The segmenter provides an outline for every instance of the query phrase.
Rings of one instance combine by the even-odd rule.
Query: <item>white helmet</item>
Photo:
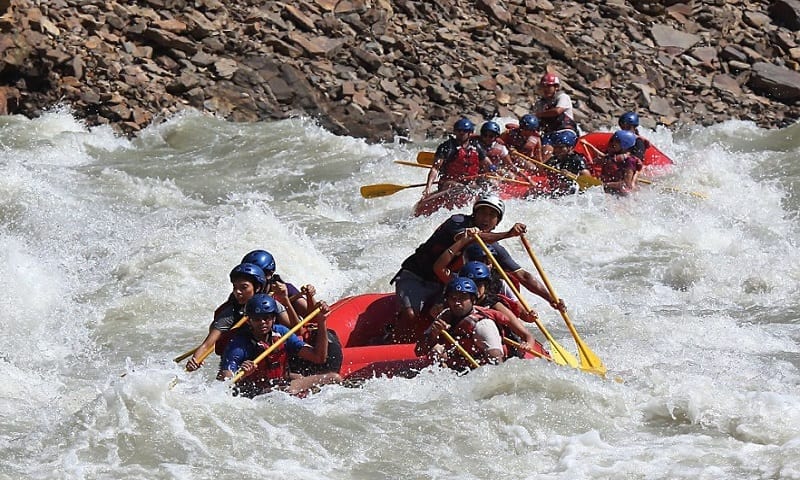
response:
[[[478,198],[473,205],[473,215],[478,207],[484,206],[489,207],[493,209],[499,214],[499,218],[498,222],[502,220],[504,215],[505,209],[504,203],[498,196],[494,194],[485,195]]]

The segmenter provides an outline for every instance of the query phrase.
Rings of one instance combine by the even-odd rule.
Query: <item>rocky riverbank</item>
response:
[[[386,142],[398,135],[414,139],[443,135],[457,116],[464,114],[477,121],[492,115],[517,116],[527,113],[535,100],[537,82],[545,70],[556,72],[577,105],[576,116],[584,129],[609,128],[622,111],[638,110],[645,125],[711,124],[734,118],[751,120],[764,127],[780,127],[800,119],[800,0],[750,0],[569,2],[554,0],[496,0],[422,2],[379,0],[298,0],[291,2],[240,0],[0,0],[0,113],[17,113],[32,117],[57,104],[67,104],[90,125],[109,124],[128,134],[184,108],[193,108],[236,121],[252,121],[308,114],[334,132]]]

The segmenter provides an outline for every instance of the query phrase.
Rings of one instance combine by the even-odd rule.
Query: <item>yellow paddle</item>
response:
[[[417,154],[417,161],[419,164],[431,166],[433,165],[435,158],[435,152],[430,152],[422,151]]]
[[[510,153],[523,159],[531,162],[541,167],[558,174],[566,177],[578,183],[579,187],[581,191],[593,186],[602,186],[602,181],[590,175],[576,175],[570,172],[566,172],[558,169],[552,166],[534,159],[514,150],[513,149]]]
[[[173,359],[174,362],[179,363],[195,353],[198,347],[196,347],[178,356]]]
[[[409,166],[424,168],[429,169],[431,168],[431,165],[427,165],[418,163],[411,162],[399,160],[398,160],[394,162],[394,163],[402,165]]]
[[[700,192],[683,190],[676,187],[661,187],[662,192],[663,191],[686,194],[702,199],[707,199],[707,195]],[[584,140],[580,140],[581,144],[588,148],[590,148],[597,154],[601,156],[605,156],[608,155],[597,148],[597,147],[590,143]],[[637,182],[648,185],[654,185],[653,181],[645,178],[637,177]],[[599,184],[602,185],[602,182]]]
[[[532,316],[534,322],[550,343],[553,349],[551,356],[554,362],[560,365],[567,365],[578,368],[578,363],[577,359],[560,345],[555,340],[536,316]],[[519,291],[499,264],[494,256],[479,235],[475,234],[472,238],[480,245],[495,268],[502,276],[517,298],[520,303],[527,312],[532,311],[524,299]]]
[[[285,334],[277,340],[268,348],[254,359],[253,362],[256,365],[262,361],[270,354],[287,340],[296,332],[317,315],[322,310],[318,307],[292,328]],[[240,369],[233,378],[231,386],[240,380],[245,374],[244,370]]]
[[[364,185],[360,189],[361,197],[368,199],[392,195],[405,189],[411,188],[424,187],[426,183],[422,183],[418,184],[407,185],[387,184]]]
[[[455,346],[458,351],[474,368],[480,367],[479,363],[451,336],[450,333],[445,330],[443,330],[439,333],[443,336],[454,346]]]
[[[511,346],[529,353],[537,357],[542,358],[549,361],[553,361],[551,358],[541,353],[530,348],[523,348],[521,344],[509,338],[503,336],[503,342]]]
[[[215,350],[215,345],[211,345],[205,352],[204,351],[196,361],[198,365],[202,364],[208,356],[212,354]],[[241,327],[248,320],[248,316],[244,316],[229,330],[235,330]],[[187,358],[190,355],[194,354],[199,346],[188,355],[183,358]],[[178,360],[176,357],[175,361],[178,362],[182,361],[184,359]]]
[[[604,376],[607,370],[603,363],[596,354],[589,349],[578,334],[567,313],[563,310],[559,310],[578,347],[582,370]],[[535,266],[546,286],[552,298],[555,302],[559,301],[557,295],[549,281],[540,263],[534,254],[530,245],[525,236],[521,234],[520,238],[524,246]]]

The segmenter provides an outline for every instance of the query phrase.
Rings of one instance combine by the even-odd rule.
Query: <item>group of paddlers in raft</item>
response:
[[[567,320],[564,303],[511,257],[498,241],[519,236],[536,262],[525,237],[526,225],[516,222],[507,232],[493,232],[505,215],[504,201],[496,194],[484,194],[474,202],[471,214],[453,214],[405,260],[393,280],[397,302],[397,317],[387,323],[383,342],[394,344],[416,343],[415,354],[429,357],[460,371],[528,353],[577,367],[578,363],[551,338],[518,292],[520,285],[544,299]],[[195,371],[215,350],[221,357],[217,379],[233,379],[237,395],[252,396],[278,389],[301,396],[322,385],[341,382],[342,347],[335,332],[326,327],[330,306],[315,300],[316,289],[309,283],[299,289],[277,276],[274,257],[266,250],[253,250],[229,273],[233,289],[227,301],[216,310],[207,336],[200,346],[178,357],[176,362],[188,358],[186,370]],[[428,196],[437,181],[439,192],[462,188],[489,174],[510,175],[525,179],[544,168],[549,174],[547,191],[554,195],[575,192],[582,179],[590,178],[607,191],[623,195],[634,189],[648,143],[637,134],[639,119],[635,112],[627,112],[618,119],[621,129],[613,134],[605,151],[596,149],[592,163],[575,150],[579,138],[569,97],[559,90],[558,76],[548,72],[541,79],[542,98],[534,105],[535,114],[524,115],[517,126],[507,125],[505,133],[493,120],[483,124],[475,137],[475,123],[464,117],[455,122],[452,137],[437,148],[422,196]],[[571,327],[581,352],[581,368],[602,374],[606,367],[587,350]],[[524,323],[537,323],[555,351],[547,353]]]
[[[645,152],[650,142],[638,135],[639,117],[635,112],[627,112],[619,117],[619,130],[613,134],[605,149],[588,143],[581,144],[582,151],[592,150],[591,159],[576,150],[579,139],[578,127],[573,117],[572,101],[567,94],[559,90],[560,80],[555,74],[547,73],[540,80],[541,98],[534,104],[534,113],[523,115],[517,124],[507,124],[505,132],[496,121],[484,122],[475,136],[475,124],[465,116],[454,123],[452,137],[438,146],[422,193],[423,199],[434,193],[433,186],[438,181],[438,193],[449,191],[460,192],[466,186],[484,190],[488,179],[517,179],[530,183],[530,194],[556,196],[578,192],[581,182],[578,178],[586,179],[589,185],[602,185],[607,192],[625,195],[636,188],[638,174],[642,170]]]
[[[398,315],[388,322],[382,342],[387,344],[416,343],[416,353],[460,371],[486,364],[495,364],[513,356],[523,356],[526,352],[549,358],[550,354],[537,341],[524,323],[538,321],[536,313],[526,305],[518,290],[520,284],[542,298],[557,310],[564,311],[566,305],[514,260],[498,241],[517,236],[524,238],[526,225],[516,222],[507,232],[493,232],[505,215],[505,204],[496,195],[486,195],[474,202],[471,214],[453,214],[406,259],[391,282],[395,287]],[[297,395],[304,395],[320,386],[341,381],[342,347],[335,332],[327,327],[326,320],[331,308],[324,302],[316,302],[314,285],[308,284],[298,289],[277,275],[274,257],[266,250],[256,250],[247,254],[230,273],[232,291],[227,301],[217,308],[207,336],[201,345],[176,359],[180,361],[188,357],[185,370],[196,371],[214,350],[221,356],[217,380],[233,378],[235,394],[249,397],[277,389]]]

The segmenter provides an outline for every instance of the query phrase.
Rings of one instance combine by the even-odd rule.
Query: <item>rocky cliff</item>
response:
[[[477,121],[492,115],[519,116],[529,111],[537,95],[537,81],[546,70],[556,72],[577,105],[576,116],[584,129],[611,127],[620,113],[630,109],[640,113],[644,125],[690,123],[709,124],[733,118],[752,120],[770,128],[795,122],[800,115],[800,0],[724,0],[571,2],[555,0],[399,1],[381,0],[297,0],[290,2],[242,0],[0,0],[0,113],[18,113],[33,117],[57,103],[67,104],[90,125],[109,123],[128,134],[183,108],[194,108],[235,121],[252,121],[308,114],[334,132],[380,141],[400,137],[441,136],[462,113]]]

